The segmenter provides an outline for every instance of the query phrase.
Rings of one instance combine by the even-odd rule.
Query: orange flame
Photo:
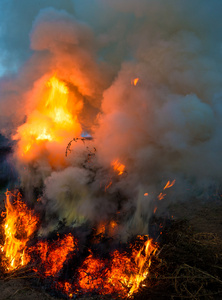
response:
[[[90,292],[98,290],[103,288],[106,283],[102,275],[105,268],[105,263],[103,260],[96,258],[95,259],[91,253],[85,260],[82,266],[79,270],[79,283],[80,287],[83,292]]]
[[[69,298],[73,298],[73,287],[71,283],[67,282],[58,282],[57,287],[57,288],[62,291],[67,295],[68,295]]]
[[[80,289],[84,292],[91,292],[96,290],[101,294],[110,294],[117,293],[121,296],[126,297],[131,297],[136,292],[137,292],[141,283],[148,275],[151,262],[151,257],[157,251],[157,247],[153,243],[151,239],[148,239],[139,250],[133,249],[132,253],[132,257],[130,257],[125,253],[121,253],[116,249],[111,256],[110,262],[107,260],[103,260],[98,258],[94,258],[92,254],[89,255],[79,270],[79,281]],[[140,236],[141,240],[145,238]]]
[[[131,84],[135,86],[136,86],[139,80],[139,78],[135,78],[131,80]]]
[[[165,197],[167,195],[161,192],[158,196],[158,200],[163,200]]]
[[[40,241],[32,250],[36,251],[39,255],[41,259],[41,261],[43,265],[43,272],[45,276],[56,276],[63,267],[63,265],[67,258],[69,254],[69,253],[73,251],[77,245],[77,244],[72,235],[68,233],[63,239],[59,239],[55,242],[50,244],[49,245],[47,241]],[[38,269],[35,271],[39,271]]]
[[[115,160],[114,160],[111,164],[114,170],[114,171],[118,171],[118,175],[122,175],[124,173],[125,169],[125,165],[121,164],[118,160],[119,159]]]
[[[102,236],[105,234],[106,228],[106,224],[104,223],[100,223],[97,229],[97,233],[95,234],[99,235],[103,235]]]
[[[169,188],[173,186],[174,185],[176,180],[171,181],[173,182],[168,181],[164,188],[164,190]]]
[[[18,154],[20,158],[27,160],[33,159],[41,153],[44,149],[48,149],[47,147],[50,143],[64,144],[66,145],[68,140],[74,136],[72,135],[79,135],[81,132],[81,126],[77,119],[77,110],[80,109],[79,103],[77,106],[77,100],[73,99],[70,102],[69,96],[69,92],[64,82],[63,82],[54,76],[46,83],[42,97],[34,110],[27,117],[27,122],[18,128],[17,133],[13,138],[19,140],[18,147]],[[75,102],[77,107],[73,107]]]
[[[130,279],[130,283],[132,283],[132,285],[128,294],[128,296],[129,296],[136,292],[139,288],[140,284],[148,275],[150,266],[151,266],[151,260],[150,258],[151,254],[155,254],[157,250],[157,247],[152,243],[152,239],[148,239],[144,244],[143,246],[138,252],[135,257],[135,261],[137,266],[139,270],[135,275],[131,275]],[[141,239],[145,237],[144,236],[142,237],[141,235]],[[144,252],[144,255],[141,254]]]
[[[152,257],[156,252],[158,248],[148,236],[138,236],[135,244],[131,245],[129,253],[116,250],[110,254],[110,259],[103,259],[95,257],[91,252],[78,269],[76,274],[74,283],[66,282],[60,282],[59,279],[60,272],[72,254],[73,250],[78,250],[76,240],[71,233],[50,243],[42,240],[28,250],[26,244],[37,227],[38,219],[34,214],[21,200],[21,196],[19,193],[13,206],[10,202],[11,193],[6,192],[6,208],[4,224],[5,234],[5,244],[0,248],[5,258],[5,269],[8,272],[25,265],[30,261],[35,262],[36,256],[41,262],[33,270],[43,277],[47,277],[51,276],[58,279],[55,286],[67,294],[70,299],[74,294],[78,294],[90,292],[96,292],[99,294],[117,294],[121,297],[132,297],[138,290],[141,283],[147,278],[151,264]],[[106,229],[111,232],[117,228],[117,221],[112,220],[106,224],[100,224],[102,235]]]
[[[26,252],[26,245],[31,236],[37,228],[38,218],[34,214],[32,210],[28,209],[25,203],[21,202],[21,194],[18,193],[16,196],[9,192],[6,192],[6,209],[4,223],[3,227],[5,235],[5,244],[0,248],[5,258],[5,264],[4,268],[8,272],[18,268],[24,266],[28,263],[30,259]],[[13,206],[9,199],[14,197],[15,199]]]
[[[106,234],[109,236],[110,236],[114,235],[118,226],[117,222],[113,220],[110,220],[112,221],[106,223],[104,222],[100,223],[97,228],[96,233],[96,235],[101,235],[99,236],[104,237],[105,233]],[[93,242],[97,242],[96,240]]]

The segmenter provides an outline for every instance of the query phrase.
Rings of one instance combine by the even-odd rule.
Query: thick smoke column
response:
[[[78,142],[72,144],[72,151],[65,160],[65,164],[52,165],[48,162],[46,153],[51,150],[50,146],[35,159],[25,163],[18,159],[15,148],[15,159],[23,187],[28,191],[41,186],[44,191],[42,200],[48,212],[57,212],[71,224],[75,219],[97,221],[98,215],[105,219],[119,211],[128,216],[123,221],[124,225],[123,232],[146,233],[148,220],[153,211],[153,200],[168,179],[176,179],[175,189],[171,196],[172,200],[202,193],[207,194],[210,188],[220,188],[221,180],[221,155],[220,150],[222,146],[221,124],[222,120],[221,33],[221,13],[222,5],[220,1],[210,1],[142,0],[138,1],[128,0],[100,0],[90,1],[80,1],[59,1],[45,1],[42,7],[33,7],[32,12],[35,16],[34,22],[27,23],[30,33],[30,48],[29,58],[15,75],[2,77],[1,82],[1,133],[7,136],[16,136],[17,128],[27,120],[27,116],[36,108],[43,84],[50,76],[56,74],[67,85],[73,96],[82,104],[78,112],[78,118],[83,130],[91,134],[94,140],[89,143],[91,149],[96,148],[96,154],[92,162],[93,166],[85,165],[85,158],[88,154],[86,146]],[[101,184],[109,183],[111,163],[117,159],[125,165],[127,173],[113,183],[105,193],[100,192]],[[66,142],[59,148],[55,148],[59,156],[65,154]],[[134,78],[139,78],[137,85],[131,84]],[[27,1],[24,11],[30,7]],[[18,7],[14,7],[11,12],[18,11]],[[6,40],[6,46],[10,49],[10,43]],[[144,197],[145,192],[149,192],[149,197]],[[9,1],[8,7],[16,1]],[[117,199],[117,194],[121,194],[121,199]],[[13,111],[7,107],[13,107]]]

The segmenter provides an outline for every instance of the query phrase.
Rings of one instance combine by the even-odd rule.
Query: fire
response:
[[[106,222],[101,222],[98,226],[96,231],[96,235],[100,235],[102,238],[106,233],[110,236],[113,236],[115,233],[118,226],[117,222],[114,220],[109,221],[111,222],[104,223]],[[95,242],[97,242],[96,240]]]
[[[170,188],[175,184],[175,180],[174,179],[171,183],[169,180],[163,189],[164,190]],[[165,197],[167,195],[161,192],[158,196],[158,200],[163,200]]]
[[[125,169],[125,165],[121,164],[118,159],[116,160],[114,160],[111,164],[114,170],[114,171],[118,171],[118,175],[122,175],[124,173]]]
[[[5,244],[0,248],[5,258],[5,268],[8,272],[18,268],[26,265],[29,261],[29,257],[26,253],[27,249],[26,245],[34,231],[36,230],[38,221],[38,217],[34,215],[34,212],[27,207],[26,204],[21,201],[21,194],[14,195],[10,192],[6,192],[6,201],[5,205],[6,209],[6,212],[2,214],[5,218],[4,221],[3,226],[5,237]],[[12,205],[10,201],[14,196],[15,200]]]
[[[105,261],[102,260],[97,258],[94,258],[92,254],[90,254],[85,260],[82,266],[79,270],[79,285],[82,292],[89,292],[102,290],[105,291],[104,286],[106,285],[106,281],[104,279],[103,275],[105,268]]]
[[[70,282],[61,282],[59,278],[65,263],[72,259],[74,251],[78,251],[77,242],[76,238],[70,233],[61,238],[59,237],[52,242],[45,241],[39,241],[33,246],[27,247],[27,243],[36,229],[38,222],[38,218],[33,211],[27,208],[26,204],[21,201],[21,196],[18,192],[17,196],[7,191],[6,196],[6,212],[1,214],[5,217],[3,224],[5,232],[5,242],[1,249],[4,259],[3,259],[5,271],[9,272],[26,265],[30,262],[34,265],[33,270],[43,278],[52,277],[54,282],[57,277],[57,281],[53,285],[71,298],[75,295],[79,295],[87,293],[95,293],[104,295],[108,294],[113,295],[119,295],[119,297],[132,297],[138,290],[141,284],[148,276],[152,258],[155,254],[158,248],[148,236],[138,236],[136,243],[130,245],[127,251],[122,252],[118,250],[111,252],[109,258],[100,258],[89,249],[89,254],[83,261],[82,265],[75,270]],[[117,225],[116,221],[112,220],[106,224],[102,223],[99,226],[98,231],[103,234],[107,227],[108,232],[116,229]],[[13,206],[10,201],[13,196],[15,199]]]
[[[139,80],[139,78],[135,78],[131,80],[131,84],[135,86],[136,86]]]
[[[102,235],[102,237],[105,233],[106,229],[106,224],[104,223],[100,223],[97,229],[97,235]]]
[[[142,248],[136,253],[135,260],[137,266],[139,270],[135,275],[131,275],[130,280],[131,284],[132,282],[132,287],[131,287],[128,295],[131,295],[137,291],[139,287],[141,282],[148,276],[150,265],[151,267],[151,260],[150,258],[151,254],[155,254],[157,250],[157,249],[152,242],[152,239],[147,239]],[[141,239],[144,239],[144,235],[143,238],[141,235]],[[144,252],[144,255],[141,254]]]
[[[161,192],[158,196],[158,200],[160,200],[160,201],[164,199],[166,195],[167,194],[165,194]]]
[[[97,252],[89,248],[88,254],[80,265],[72,268],[71,276],[67,282],[61,281],[61,275],[64,268],[64,264],[70,262],[75,254],[79,252],[77,239],[70,233],[62,237],[58,236],[55,240],[50,242],[46,240],[36,241],[34,245],[28,248],[27,243],[37,228],[38,218],[33,211],[27,208],[26,204],[21,201],[21,196],[18,192],[16,196],[9,192],[6,192],[6,211],[4,214],[5,218],[3,223],[3,227],[5,232],[5,243],[1,248],[3,259],[3,266],[6,272],[10,272],[31,262],[33,271],[42,278],[49,278],[52,282],[52,286],[60,290],[70,298],[76,295],[81,295],[87,293],[95,293],[104,295],[108,294],[126,298],[131,297],[137,292],[142,282],[148,277],[152,259],[158,248],[154,242],[146,236],[138,236],[135,242],[127,247],[125,251],[114,250],[105,258],[99,257]],[[112,235],[118,225],[116,221],[110,220],[109,222],[99,224],[98,231],[103,235],[107,232]],[[12,197],[16,197],[13,206],[10,201]]]
[[[173,182],[168,181],[164,188],[164,190],[170,188],[174,185],[176,180],[171,181]]]
[[[53,76],[48,80],[43,89],[42,97],[37,104],[35,109],[28,115],[26,123],[22,125],[18,128],[17,133],[13,138],[19,140],[18,147],[18,155],[20,159],[31,160],[37,156],[46,149],[50,152],[48,145],[54,143],[53,145],[59,144],[66,145],[68,140],[69,140],[74,136],[80,135],[81,131],[81,126],[77,119],[77,113],[81,108],[81,103],[74,99],[70,99],[69,91],[66,85],[55,76]],[[53,152],[49,154],[53,156]]]
[[[117,293],[123,297],[130,297],[138,291],[140,285],[148,276],[151,263],[151,258],[157,250],[157,248],[151,239],[144,240],[146,236],[140,237],[140,239],[143,244],[138,250],[133,247],[131,256],[124,252],[120,253],[117,249],[111,255],[111,260],[95,258],[91,253],[86,259],[79,270],[79,289],[85,293],[96,291],[100,294],[113,294]]]
[[[77,243],[74,239],[74,238],[71,234],[67,234],[63,239],[59,239],[54,242],[50,244],[46,241],[41,241],[36,245],[32,251],[37,252],[39,257],[41,258],[41,267],[36,269],[36,271],[42,273],[47,277],[50,276],[56,276],[63,267],[63,265],[67,258],[69,254],[69,253],[73,252],[76,247],[77,247]],[[41,271],[42,267],[43,268],[42,272]]]

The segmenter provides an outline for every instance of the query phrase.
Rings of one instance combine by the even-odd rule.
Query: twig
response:
[[[24,290],[29,289],[27,290],[35,291],[29,287],[24,287],[22,288],[21,288],[17,290],[11,295],[7,296],[4,300],[9,299],[14,296],[21,291]]]
[[[183,264],[189,268],[194,269],[207,276],[208,277],[212,278],[213,279],[221,284],[222,284],[222,281],[214,276],[208,273],[197,268],[193,268],[190,266],[186,264]]]

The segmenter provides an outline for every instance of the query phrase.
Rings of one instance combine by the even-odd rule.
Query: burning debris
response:
[[[28,264],[30,260],[27,254],[27,244],[29,240],[37,228],[38,221],[38,217],[34,215],[34,212],[27,207],[25,203],[21,199],[21,194],[14,195],[8,191],[6,194],[6,201],[5,205],[6,209],[6,212],[2,212],[2,216],[4,217],[3,225],[4,231],[5,241],[1,248],[2,253],[4,270],[8,272]],[[15,203],[11,204],[12,199]]]
[[[177,295],[197,299],[202,296],[206,285],[205,278],[210,278],[219,284],[220,280],[215,271],[203,270],[195,259],[178,266],[172,257],[168,258],[162,243],[167,234],[164,222],[151,222],[165,211],[170,202],[196,198],[221,198],[221,150],[222,145],[221,124],[222,117],[221,100],[221,5],[218,0],[210,4],[206,1],[149,0],[63,1],[42,0],[20,4],[13,0],[4,1],[1,19],[6,23],[0,28],[4,45],[8,45],[10,51],[3,49],[0,64],[4,70],[0,82],[0,110],[1,134],[11,140],[0,161],[1,166],[13,169],[7,176],[1,173],[0,177],[7,180],[0,184],[2,194],[9,188],[12,192],[6,191],[5,207],[2,212],[1,241],[1,268],[6,278],[27,271],[56,293],[70,299],[85,295],[110,295],[116,298],[136,298],[142,288],[151,290],[157,279],[161,281],[159,274],[173,272],[174,287]],[[190,234],[185,241],[196,249],[195,237]],[[30,52],[23,45],[22,39],[30,36]],[[201,287],[196,286],[192,276],[201,276]],[[19,49],[15,59],[11,59],[12,49]],[[168,250],[176,255],[174,240]],[[192,281],[180,281],[183,275]],[[19,37],[19,45],[12,45]],[[10,181],[7,177],[15,171]],[[170,260],[174,263],[171,269]]]
[[[69,229],[72,233],[56,233],[47,239],[33,234],[33,229],[37,230],[39,223],[32,210],[28,209],[19,196],[15,195],[15,200],[9,207],[3,215],[2,228],[4,232],[4,244],[1,249],[1,268],[4,272],[5,280],[12,278],[23,278],[32,279],[31,284],[35,289],[41,280],[41,284],[47,291],[68,299],[84,296],[102,295],[114,298],[156,299],[170,299],[170,295],[178,299],[190,297],[197,299],[206,298],[219,299],[221,292],[221,270],[222,258],[221,254],[222,242],[215,234],[194,233],[188,223],[183,221],[170,221],[164,225],[161,241],[158,246],[147,236],[138,236],[127,245],[123,244],[113,247],[105,227],[117,227],[116,223],[106,224],[94,229],[93,234],[89,233],[84,243],[77,237],[79,233],[70,228],[65,227],[65,232]],[[17,211],[17,217],[11,221],[18,225],[16,237],[10,233],[7,226],[10,215],[14,211],[14,207]],[[32,235],[28,235],[28,239],[23,239],[27,234],[22,225],[27,224],[32,227]],[[151,221],[163,227],[164,220],[155,218]],[[13,201],[13,195],[8,192],[6,196],[7,201]],[[101,251],[100,245],[106,246],[106,251]],[[8,256],[7,247],[10,246],[12,252]],[[16,209],[19,204],[20,210]],[[22,246],[19,241],[23,242]]]
[[[57,288],[71,298],[75,295],[91,294],[116,295],[123,297],[130,297],[137,292],[141,284],[149,275],[149,270],[152,258],[155,254],[158,248],[148,236],[138,236],[135,242],[129,245],[124,251],[117,250],[111,250],[107,257],[100,257],[93,249],[93,244],[102,242],[95,237],[100,238],[106,233],[98,229],[97,234],[88,246],[88,250],[80,257],[79,248],[83,247],[72,233],[67,234],[60,238],[58,233],[57,238],[51,242],[35,237],[32,242],[32,245],[27,246],[36,230],[37,231],[39,220],[32,210],[28,209],[24,202],[22,202],[20,193],[16,195],[14,203],[11,203],[13,196],[9,191],[6,195],[6,212],[2,213],[5,242],[1,249],[2,253],[2,266],[7,273],[13,271],[30,264],[33,271],[42,278],[51,278],[52,288]],[[64,272],[64,264],[73,266],[66,276],[61,276]],[[114,229],[117,225],[114,221],[110,223],[110,227]],[[78,256],[81,263],[77,262],[75,257]]]

